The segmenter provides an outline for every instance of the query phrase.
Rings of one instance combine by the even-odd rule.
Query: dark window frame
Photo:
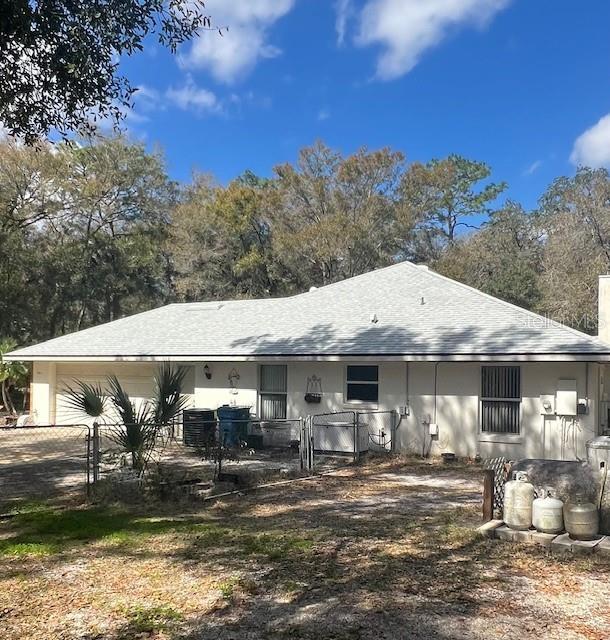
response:
[[[379,365],[375,364],[348,364],[345,369],[344,404],[371,405],[378,406],[379,400]],[[365,375],[368,368],[370,376]]]
[[[521,367],[517,365],[482,365],[481,370],[481,406],[480,429],[482,434],[499,435],[508,435],[515,436],[521,434]]]

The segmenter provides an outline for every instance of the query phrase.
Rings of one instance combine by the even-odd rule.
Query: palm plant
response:
[[[143,402],[138,409],[115,375],[107,377],[105,389],[99,384],[92,384],[76,381],[74,387],[68,387],[65,391],[66,403],[76,412],[102,420],[108,413],[108,403],[120,419],[118,423],[108,424],[108,437],[130,455],[133,469],[142,474],[146,466],[160,434],[186,405],[188,399],[182,395],[182,388],[186,370],[182,368],[175,369],[164,363],[154,376],[154,396],[151,400]]]

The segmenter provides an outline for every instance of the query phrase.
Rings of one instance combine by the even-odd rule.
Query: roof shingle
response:
[[[121,357],[127,358],[232,357],[278,356],[293,357],[316,356],[489,356],[535,354],[610,356],[610,347],[597,339],[500,300],[414,264],[403,262],[288,298],[180,304],[173,304],[14,351],[10,357],[25,359]]]

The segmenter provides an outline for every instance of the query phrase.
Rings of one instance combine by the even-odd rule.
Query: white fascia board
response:
[[[394,355],[307,355],[296,356],[290,355],[195,355],[133,356],[31,356],[5,355],[4,359],[8,361],[41,362],[201,362],[283,362],[287,361],[304,362],[362,361],[381,362],[476,362],[496,361],[517,362],[610,362],[610,352],[605,353],[575,354],[548,353],[544,354],[510,354],[506,353],[488,354],[416,354]]]

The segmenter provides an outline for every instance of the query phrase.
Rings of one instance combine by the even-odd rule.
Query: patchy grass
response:
[[[165,606],[160,606],[146,607],[138,606],[122,611],[127,621],[125,627],[117,633],[120,638],[131,638],[135,635],[144,634],[150,634],[158,631],[167,629],[171,623],[182,620],[183,615],[171,607]]]
[[[99,508],[61,510],[48,507],[39,507],[35,509],[22,511],[12,520],[7,530],[7,535],[0,542],[0,555],[15,555],[16,550],[21,549],[26,556],[28,547],[37,555],[53,555],[62,553],[80,544],[102,541],[112,544],[130,544],[142,543],[145,538],[169,531],[173,531],[184,525],[183,521],[141,517],[125,511]]]
[[[448,468],[410,460],[395,459],[372,462],[313,481],[286,485],[213,503],[198,512],[184,513],[176,506],[149,512],[114,508],[55,508],[32,503],[0,528],[0,636],[20,640],[34,640],[85,637],[115,640],[142,638],[227,640],[239,637],[274,640],[335,638],[491,639],[505,638],[509,634],[553,640],[600,640],[610,626],[606,597],[610,567],[599,558],[555,558],[540,548],[522,547],[476,538],[473,527],[479,522],[480,475],[475,467]]]

